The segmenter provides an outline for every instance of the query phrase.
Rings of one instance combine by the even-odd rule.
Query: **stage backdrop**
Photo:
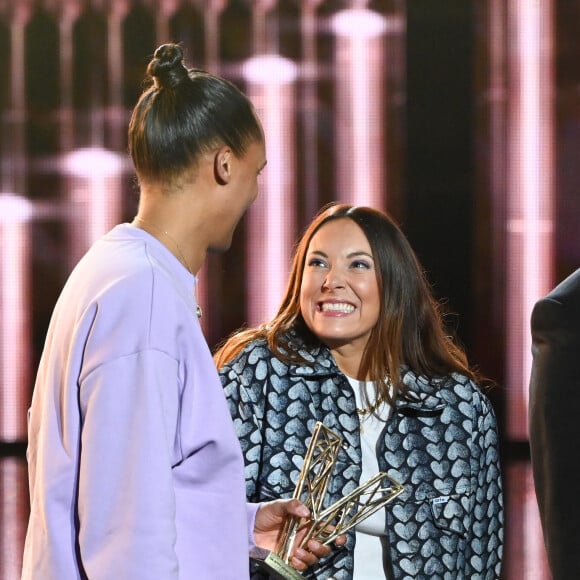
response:
[[[0,0],[0,122],[0,579],[18,579],[28,510],[26,463],[26,413],[52,307],[69,272],[90,243],[116,223],[133,218],[138,196],[126,149],[126,130],[131,109],[140,93],[146,65],[159,43],[181,41],[189,64],[223,75],[237,84],[254,100],[266,130],[268,164],[262,178],[260,195],[236,233],[231,252],[210,258],[200,275],[204,330],[212,347],[238,326],[267,320],[281,299],[295,240],[317,210],[332,199],[386,209],[399,221],[422,261],[438,298],[442,299],[450,326],[466,347],[472,363],[498,384],[490,394],[500,418],[506,502],[506,550],[504,577],[511,580],[548,579],[530,470],[526,412],[530,362],[529,315],[534,301],[580,264],[577,146],[580,138],[579,97],[580,0],[380,0],[370,1],[277,0]]]

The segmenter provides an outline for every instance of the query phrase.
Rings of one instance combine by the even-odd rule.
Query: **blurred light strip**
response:
[[[301,156],[304,174],[303,183],[304,215],[309,219],[316,214],[320,206],[319,175],[319,156],[318,145],[320,137],[319,133],[318,72],[317,27],[316,7],[317,1],[312,2],[307,0],[302,6],[300,25],[301,29],[302,54],[301,73],[301,87],[302,101],[300,107],[302,115],[302,141],[309,144],[308,151],[304,151]]]
[[[26,441],[27,423],[26,419],[31,387],[30,378],[31,353],[30,304],[30,222],[33,216],[33,206],[26,199],[6,193],[0,195],[0,442]]]
[[[553,73],[552,52],[552,0],[510,0],[507,6],[508,74],[511,84],[509,88],[506,238],[506,413],[505,436],[512,440],[528,440],[528,388],[531,365],[530,315],[535,301],[552,286],[554,178],[554,116],[552,110]],[[506,487],[510,501],[506,518],[510,522],[506,546],[509,553],[505,559],[506,579],[548,578],[545,571],[546,561],[529,463],[524,467],[507,466]],[[525,480],[524,490],[517,484]]]
[[[504,477],[509,493],[509,501],[506,505],[505,521],[508,523],[506,529],[510,530],[510,539],[504,547],[504,553],[502,575],[506,580],[548,580],[550,576],[547,563],[540,526],[531,467],[529,461],[517,462],[511,461],[504,470]]]
[[[526,440],[528,436],[527,412],[528,386],[531,364],[531,343],[529,321],[534,302],[552,286],[554,174],[552,91],[553,84],[552,41],[552,1],[511,0],[509,5],[508,24],[511,42],[509,57],[510,74],[513,81],[510,97],[509,145],[507,223],[507,255],[506,362],[508,406],[507,434],[511,439]]]
[[[74,138],[73,92],[74,50],[74,27],[77,16],[78,6],[72,2],[65,2],[59,9],[59,46],[60,90],[59,131],[61,150],[68,151],[73,148]]]
[[[508,116],[506,112],[507,92],[506,41],[506,9],[505,0],[491,0],[486,5],[488,17],[489,85],[488,89],[489,101],[489,162],[485,167],[490,188],[492,211],[492,231],[501,235],[492,235],[489,240],[491,261],[490,270],[492,278],[490,286],[493,299],[492,311],[495,325],[499,328],[505,323],[505,273],[506,265],[504,241],[506,199],[507,177],[507,150],[508,146],[507,131]]]
[[[0,458],[0,578],[7,580],[17,579],[21,577],[22,563],[22,554],[28,518],[28,485],[26,464],[24,460],[19,458]]]
[[[10,89],[10,108],[2,116],[2,131],[1,140],[2,150],[10,153],[10,163],[3,164],[1,176],[3,191],[23,193],[26,187],[26,181],[25,177],[27,169],[25,124],[27,119],[26,100],[26,81],[23,73],[26,69],[25,46],[26,27],[29,21],[31,13],[30,8],[25,2],[16,2],[11,6],[10,41],[10,72],[5,83]]]
[[[336,36],[335,59],[336,95],[336,149],[337,197],[342,202],[384,208],[386,195],[385,188],[384,146],[385,124],[383,89],[386,63],[385,50],[386,18],[370,10],[356,8],[341,11],[331,18],[332,28]]]
[[[295,210],[297,203],[295,180],[296,165],[295,160],[296,141],[295,136],[296,106],[295,87],[297,75],[297,67],[293,62],[277,55],[266,55],[251,58],[244,64],[243,71],[247,86],[247,93],[254,104],[263,124],[266,138],[267,165],[260,180],[260,193],[248,213],[246,258],[247,264],[247,321],[250,326],[264,322],[274,315],[281,301],[286,287],[295,235]]]
[[[109,76],[108,86],[109,100],[108,115],[111,122],[110,134],[111,138],[109,146],[118,151],[122,151],[125,145],[127,129],[126,124],[126,112],[123,105],[123,87],[125,72],[123,58],[123,23],[129,11],[129,4],[125,2],[111,2],[107,15],[108,25],[107,57]]]
[[[69,197],[66,201],[65,213],[70,234],[69,265],[71,269],[94,242],[101,236],[107,232],[122,219],[122,192],[123,186],[122,177],[126,167],[127,160],[122,156],[104,149],[95,147],[75,150],[62,156],[62,165],[68,181],[64,189],[68,192]]]

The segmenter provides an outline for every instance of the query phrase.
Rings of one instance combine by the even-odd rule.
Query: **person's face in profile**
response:
[[[380,297],[375,264],[369,243],[362,229],[352,220],[345,218],[329,222],[321,227],[312,238],[307,251],[300,293],[300,306],[302,315],[309,329],[331,349],[347,346],[362,353],[373,328],[377,323],[380,310]]]
[[[256,141],[249,146],[243,157],[235,157],[232,153],[228,159],[228,169],[231,173],[231,179],[228,183],[222,203],[221,215],[214,233],[214,240],[209,249],[216,251],[224,251],[230,248],[235,229],[242,217],[258,195],[258,177],[266,165],[266,158],[265,143],[261,141]]]

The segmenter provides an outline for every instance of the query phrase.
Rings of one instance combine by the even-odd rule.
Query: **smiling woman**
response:
[[[307,578],[368,580],[380,578],[430,577],[500,578],[503,540],[503,505],[495,414],[463,352],[446,333],[437,302],[433,298],[423,270],[405,236],[389,216],[372,208],[332,205],[320,211],[299,241],[286,293],[276,316],[268,324],[234,333],[215,355],[245,459],[246,490],[249,501],[292,496],[315,424],[320,421],[343,437],[347,445],[339,454],[327,502],[334,503],[381,470],[404,486],[404,492],[373,516],[347,532],[347,544],[304,573]]]
[[[330,222],[316,232],[310,242],[303,274],[300,295],[300,310],[306,324],[330,349],[340,368],[349,376],[357,377],[362,356],[372,330],[377,323],[380,310],[379,287],[370,245],[362,229],[353,221],[347,218]]]

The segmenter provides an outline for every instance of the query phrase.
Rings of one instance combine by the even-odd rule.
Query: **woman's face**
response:
[[[373,328],[377,323],[380,311],[380,297],[375,264],[369,243],[362,229],[352,220],[346,218],[332,221],[321,227],[312,238],[307,251],[300,293],[300,304],[302,316],[311,331],[332,350],[346,346],[353,348],[360,356],[366,344]]]

